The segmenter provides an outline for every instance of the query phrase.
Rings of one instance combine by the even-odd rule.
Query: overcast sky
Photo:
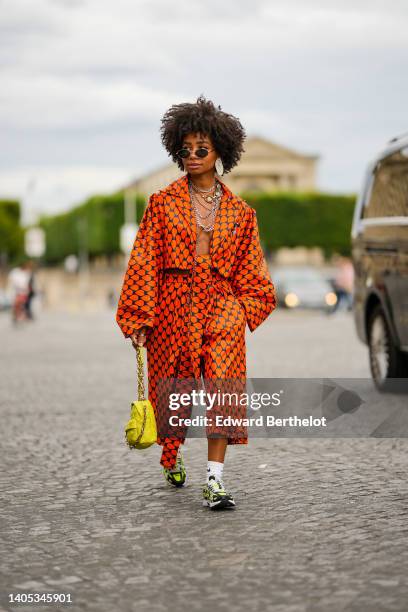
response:
[[[201,92],[224,109],[240,118],[249,135],[260,135],[304,153],[319,154],[318,185],[321,190],[348,192],[359,190],[366,162],[392,137],[408,130],[408,1],[402,0],[285,0],[279,3],[268,0],[49,0],[0,0],[0,57],[1,79],[0,108],[0,195],[21,198],[25,207],[24,221],[31,221],[38,212],[66,210],[93,193],[108,193],[132,179],[170,161],[160,142],[160,118],[172,103],[194,101]]]

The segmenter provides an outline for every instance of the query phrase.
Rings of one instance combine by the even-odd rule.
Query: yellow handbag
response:
[[[157,432],[156,421],[153,407],[150,401],[145,399],[145,395],[143,375],[143,360],[142,347],[138,345],[136,349],[136,353],[138,369],[138,400],[131,403],[131,410],[130,419],[125,428],[125,437],[127,445],[130,449],[143,449],[147,448],[156,442],[157,438]]]

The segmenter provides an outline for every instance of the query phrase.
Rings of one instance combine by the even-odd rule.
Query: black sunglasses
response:
[[[197,157],[202,158],[206,157],[210,151],[213,151],[213,149],[209,149],[205,147],[200,147],[196,149],[195,154]],[[181,158],[188,158],[193,153],[186,147],[184,147],[177,151],[177,155]]]

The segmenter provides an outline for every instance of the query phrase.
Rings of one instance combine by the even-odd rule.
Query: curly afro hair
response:
[[[220,106],[216,107],[213,102],[200,95],[195,103],[182,103],[171,106],[161,119],[161,140],[168,153],[181,170],[185,169],[182,160],[177,157],[177,151],[181,148],[184,137],[189,133],[199,133],[207,135],[211,140],[216,151],[222,160],[225,174],[229,172],[238,162],[244,149],[243,144],[246,134],[244,129],[238,118],[222,111]]]

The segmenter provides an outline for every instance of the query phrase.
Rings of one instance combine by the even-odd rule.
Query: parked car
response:
[[[283,307],[288,308],[314,308],[326,310],[330,310],[336,302],[336,296],[330,284],[317,269],[310,266],[302,265],[288,265],[275,268],[273,274],[273,281],[276,289],[278,304]]]
[[[352,241],[352,257],[355,271],[354,290],[354,316],[358,337],[368,346],[370,369],[376,387],[381,391],[407,387],[408,378],[408,135],[392,139],[388,144],[369,164],[364,178],[363,185],[355,206],[351,235]],[[396,380],[406,378],[405,382]]]

